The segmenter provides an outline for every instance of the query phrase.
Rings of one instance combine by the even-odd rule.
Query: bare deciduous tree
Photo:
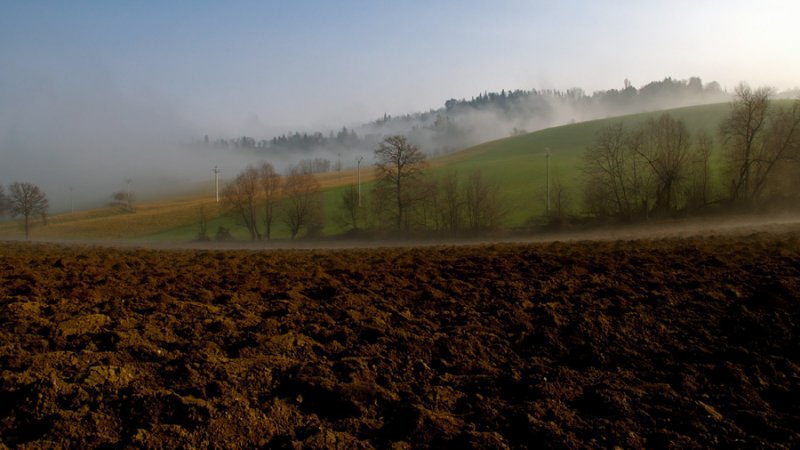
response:
[[[691,210],[696,210],[704,208],[711,202],[711,173],[710,160],[713,148],[713,140],[708,134],[701,132],[697,136],[693,151],[690,158],[688,180],[686,188],[686,196],[687,208]]]
[[[466,216],[466,224],[469,230],[473,232],[482,232],[495,230],[506,213],[506,210],[501,203],[499,192],[499,184],[485,180],[480,169],[477,169],[469,175],[464,186],[464,208]]]
[[[259,178],[264,204],[264,226],[265,224],[264,236],[268,241],[271,237],[272,227],[275,215],[275,208],[280,194],[281,178],[270,163],[264,161],[259,168]]]
[[[771,180],[765,184],[765,195],[773,196],[776,200],[785,199],[796,202],[800,197],[800,151],[800,134],[797,128],[796,118],[800,115],[800,98],[794,101],[790,109],[783,110],[781,114],[786,116],[778,122],[784,122],[783,132],[778,134],[782,139],[775,138],[775,144],[783,144],[786,149],[781,161],[772,169]],[[794,127],[788,126],[791,122],[795,123]],[[795,119],[790,121],[789,117],[794,117]]]
[[[560,228],[568,225],[570,218],[570,205],[571,197],[568,189],[559,177],[555,176],[553,182],[551,189],[551,196],[552,206],[549,213],[546,218],[546,223],[549,227]]]
[[[319,182],[311,173],[303,173],[299,167],[291,168],[283,184],[283,191],[285,199],[284,208],[284,221],[289,228],[292,240],[296,238],[301,230],[313,231],[321,227],[322,214],[321,216],[322,202]]]
[[[135,198],[134,193],[124,190],[113,193],[111,197],[113,199],[109,204],[109,206],[121,208],[124,212],[133,213],[135,212],[134,200],[135,202]]]
[[[640,215],[646,215],[652,206],[653,210],[664,213],[675,212],[680,206],[683,183],[688,179],[691,153],[691,135],[683,122],[665,114],[656,119],[651,119],[630,132],[626,131],[622,124],[614,124],[601,130],[585,154],[587,181],[583,198],[591,212],[597,216],[615,216],[623,220],[628,220]]]
[[[359,230],[362,225],[363,225],[365,212],[363,208],[359,206],[359,201],[357,188],[355,185],[351,185],[342,192],[340,200],[341,220],[341,224],[351,230]]]
[[[12,217],[23,216],[24,222],[24,227],[26,240],[29,239],[30,221],[31,217],[41,216],[45,220],[49,204],[46,194],[36,185],[28,182],[14,182],[9,187],[9,192],[8,197],[9,203],[9,207]]]
[[[760,88],[754,91],[745,84],[741,84],[736,89],[736,98],[731,105],[731,111],[720,127],[720,132],[723,142],[724,157],[727,164],[727,174],[730,187],[729,197],[732,202],[752,206],[755,201],[761,198],[771,183],[776,188],[783,182],[773,177],[784,163],[789,163],[796,159],[796,155],[800,150],[800,100],[795,101],[790,108],[775,107],[771,100],[772,91],[768,88]]]
[[[769,116],[765,134],[761,146],[761,152],[755,172],[752,177],[751,184],[754,198],[758,198],[772,185],[772,194],[776,196],[786,195],[788,192],[781,192],[780,187],[784,180],[777,178],[776,174],[780,166],[792,165],[800,156],[800,100],[796,100],[790,107],[782,108],[773,108]],[[792,175],[783,173],[783,176],[796,177],[796,173]]]
[[[210,237],[208,233],[208,219],[207,214],[205,209],[205,205],[200,204],[197,211],[199,223],[198,221],[199,228],[198,233],[196,240],[201,242],[210,240]]]
[[[691,135],[683,121],[674,119],[671,115],[664,113],[657,119],[650,119],[642,127],[642,145],[636,147],[636,152],[648,165],[655,184],[654,210],[663,213],[667,213],[677,209],[678,194],[680,185],[687,175],[691,145]]]
[[[227,210],[233,212],[242,222],[250,234],[252,240],[257,240],[261,238],[258,226],[257,208],[258,206],[258,195],[261,188],[259,181],[259,173],[257,169],[249,165],[245,170],[239,173],[235,179],[227,184],[222,190],[223,205]]]
[[[407,229],[409,225],[407,218],[408,212],[415,202],[421,199],[414,185],[418,180],[425,166],[425,154],[417,147],[407,141],[405,137],[399,136],[390,136],[385,139],[375,151],[377,179],[377,186],[380,192],[391,197],[395,205],[395,225],[398,230]]]
[[[749,203],[755,199],[754,178],[758,172],[764,172],[761,166],[765,155],[761,154],[760,144],[766,127],[772,92],[770,88],[760,88],[755,91],[745,84],[740,84],[735,88],[736,97],[731,106],[731,110],[728,116],[720,125],[720,134],[722,139],[730,186],[729,196],[731,201]]]
[[[616,211],[614,202],[613,201],[614,195],[605,179],[598,173],[592,173],[587,171],[587,175],[584,184],[582,201],[586,212],[597,219],[604,220],[615,215]]]
[[[300,172],[305,173],[313,174],[330,172],[331,168],[331,161],[327,159],[323,158],[315,158],[311,159],[303,159],[298,162],[295,166]]]
[[[624,216],[631,217],[638,215],[646,217],[655,194],[655,177],[649,169],[647,162],[642,159],[639,155],[640,150],[645,142],[645,131],[640,127],[627,134],[625,138],[626,151],[628,155],[624,181],[627,185],[627,190],[630,201],[629,210]]]
[[[422,174],[417,181],[408,187],[406,193],[409,199],[409,207],[407,210],[403,228],[409,231],[413,229],[421,230],[442,229],[441,218],[439,212],[438,195],[439,184],[438,180],[432,177]]]
[[[639,174],[641,162],[637,162],[637,150],[641,143],[641,134],[636,134],[629,136],[626,132],[622,123],[616,123],[600,130],[596,136],[594,142],[587,150],[585,154],[587,180],[585,200],[590,209],[598,216],[613,215],[625,219],[629,219],[639,207],[639,202],[637,190],[642,184]]]
[[[460,188],[459,177],[457,171],[451,171],[440,178],[437,191],[438,195],[437,208],[439,213],[438,218],[442,229],[452,234],[460,232],[463,227],[464,221],[464,212],[465,208],[464,193]]]

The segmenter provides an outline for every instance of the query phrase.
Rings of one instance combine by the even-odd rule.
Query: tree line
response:
[[[569,192],[557,181],[553,190],[553,206],[545,220],[561,225],[575,215],[593,220],[635,221],[651,217],[670,217],[700,213],[712,209],[753,210],[778,203],[797,204],[800,189],[800,101],[775,103],[773,91],[766,88],[752,89],[743,83],[735,88],[735,97],[715,136],[704,132],[692,133],[684,122],[666,113],[633,126],[616,123],[601,129],[584,153],[583,210],[576,214],[569,210]],[[344,189],[331,215],[339,226],[353,233],[391,234],[436,233],[459,235],[486,233],[500,229],[511,205],[506,204],[496,180],[488,180],[480,170],[464,174],[453,171],[435,177],[427,168],[427,156],[409,137],[392,135],[381,140],[374,150],[375,182],[362,191],[356,184]],[[318,158],[303,160],[280,175],[268,161],[245,169],[223,188],[222,199],[225,210],[235,216],[253,240],[272,239],[277,224],[284,224],[291,238],[321,235],[325,224],[321,186],[314,174],[330,170],[330,161]],[[0,184],[0,216],[22,217],[26,240],[35,221],[47,222],[48,199],[36,184],[15,182],[5,187]],[[132,191],[115,192],[112,204],[134,212]],[[204,218],[201,237],[208,238]],[[341,136],[352,134],[343,128]]]
[[[463,176],[456,171],[450,171],[437,178],[427,173],[426,155],[415,145],[402,136],[392,136],[385,139],[375,151],[376,182],[371,190],[369,226],[373,229],[385,232],[413,233],[418,232],[440,232],[452,235],[484,233],[498,229],[506,212],[500,194],[498,184],[485,178],[479,169]]]
[[[620,123],[610,125],[599,131],[584,156],[586,179],[584,191],[584,204],[589,215],[601,219],[613,218],[628,221],[653,215],[672,216],[680,213],[691,214],[714,207],[741,210],[752,210],[774,203],[797,199],[800,186],[797,176],[800,162],[800,98],[788,106],[777,105],[772,99],[773,91],[767,88],[752,89],[743,83],[736,87],[729,113],[718,127],[719,164],[713,164],[714,137],[704,132],[691,134],[684,122],[666,113],[635,127],[626,127]]]
[[[243,136],[231,139],[220,138],[212,139],[205,135],[203,141],[205,145],[211,145],[223,149],[235,148],[233,149],[269,150],[275,153],[309,153],[321,148],[334,149],[347,149],[364,145],[366,140],[357,134],[355,130],[344,127],[337,132],[330,131],[327,136],[320,132],[292,132],[267,139],[259,139],[249,136]]]
[[[542,90],[501,90],[501,92],[486,92],[470,99],[451,99],[445,102],[445,110],[450,112],[462,109],[478,109],[490,107],[501,111],[508,116],[524,115],[526,110],[543,113],[555,103],[570,103],[584,110],[614,110],[622,114],[660,106],[663,110],[665,101],[677,104],[718,101],[728,97],[718,82],[705,83],[698,77],[692,77],[687,80],[679,80],[668,77],[663,80],[650,82],[638,89],[634,87],[628,79],[624,80],[622,89],[610,89],[589,94],[579,88],[563,90],[548,89]]]
[[[247,230],[252,240],[271,239],[276,222],[281,219],[288,227],[292,239],[296,238],[302,230],[311,235],[317,234],[322,228],[322,199],[319,183],[312,173],[303,170],[302,166],[296,166],[289,169],[286,175],[280,176],[269,162],[264,162],[257,166],[249,166],[237,175],[235,179],[225,185],[222,192],[223,207],[235,216]],[[277,208],[280,199],[281,209]]]
[[[771,203],[798,199],[800,183],[800,98],[790,104],[774,102],[772,91],[765,88],[753,89],[743,84],[735,88],[735,97],[715,136],[704,131],[692,133],[685,122],[666,113],[633,126],[615,123],[600,129],[583,156],[582,212],[570,211],[570,196],[566,187],[557,181],[552,188],[545,224],[562,225],[579,216],[581,220],[630,222],[655,217],[674,217],[702,213],[711,209],[749,210]],[[435,177],[428,169],[426,154],[405,136],[393,135],[383,139],[374,150],[375,182],[362,192],[360,186],[352,185],[344,189],[335,206],[334,221],[350,233],[394,234],[439,233],[450,236],[486,233],[500,229],[511,205],[506,204],[497,181],[486,179],[480,169],[463,175],[454,170]],[[278,175],[269,163],[243,170],[224,190],[225,205],[247,229],[252,239],[270,239],[277,219],[286,224],[292,238],[319,235],[325,224],[319,183],[308,168],[301,164],[290,168],[285,175]]]
[[[337,202],[335,220],[349,233],[405,234],[419,232],[445,232],[449,234],[481,233],[498,229],[505,213],[500,197],[498,184],[485,179],[479,169],[462,178],[457,172],[451,172],[437,179],[428,173],[425,153],[401,135],[386,137],[374,151],[376,180],[369,189],[362,192],[359,185],[352,185],[344,189]],[[256,166],[248,166],[223,188],[222,195],[223,207],[247,230],[251,240],[272,239],[275,225],[279,220],[286,226],[292,239],[302,236],[320,236],[324,225],[322,194],[317,178],[302,164],[290,167],[284,175],[278,174],[270,163],[264,162]]]
[[[393,116],[386,113],[380,118],[353,128],[344,127],[337,131],[292,132],[266,139],[244,136],[232,139],[203,137],[204,144],[224,149],[236,149],[255,152],[266,155],[307,155],[319,150],[364,153],[372,151],[387,136],[402,135],[416,145],[424,147],[432,154],[444,153],[464,148],[492,139],[512,135],[517,131],[543,128],[563,123],[566,110],[575,121],[699,104],[727,101],[731,96],[716,82],[704,83],[699,77],[692,77],[687,80],[668,79],[650,82],[637,89],[626,78],[622,89],[610,89],[589,94],[578,88],[563,90],[502,90],[498,92],[484,92],[470,98],[448,99],[442,107],[423,112]]]

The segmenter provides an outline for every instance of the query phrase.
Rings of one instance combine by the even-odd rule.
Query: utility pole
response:
[[[358,200],[358,207],[362,207],[361,196],[361,184],[360,169],[360,165],[363,159],[363,156],[359,156],[357,159],[357,180],[358,186],[357,190]]]
[[[218,204],[219,200],[219,190],[218,175],[220,171],[218,167],[219,166],[215,166],[213,170],[215,178],[215,195],[216,201]]]
[[[550,213],[550,156],[551,152],[549,147],[545,147],[546,155],[546,185],[547,183],[546,212],[549,219]]]

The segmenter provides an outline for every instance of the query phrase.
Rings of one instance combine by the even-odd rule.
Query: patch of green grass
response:
[[[556,127],[522,135],[492,141],[452,154],[430,160],[429,174],[438,177],[456,170],[463,182],[474,170],[480,170],[485,179],[498,184],[503,205],[508,212],[504,220],[504,227],[518,227],[533,219],[542,217],[546,211],[547,171],[547,148],[550,152],[551,203],[554,197],[556,185],[560,184],[566,190],[568,207],[574,212],[581,209],[581,192],[584,183],[583,168],[585,151],[600,130],[612,124],[621,122],[630,129],[651,118],[657,118],[664,111],[603,119]],[[666,112],[686,123],[693,135],[703,130],[716,141],[719,124],[728,110],[728,104],[714,104],[670,110]],[[333,235],[346,231],[338,218],[341,214],[341,194],[350,184],[326,188],[323,192],[323,205],[325,221],[324,234]],[[209,234],[213,237],[219,224],[229,228],[236,239],[249,239],[246,231],[232,216],[221,216],[209,221]],[[189,240],[197,237],[198,225],[194,223],[154,235],[153,239],[174,240]],[[277,239],[288,239],[289,232],[278,217],[273,237]],[[364,182],[361,187],[366,199],[370,195],[372,182]]]
[[[505,225],[509,227],[521,226],[530,219],[543,216],[546,208],[547,176],[547,149],[550,150],[551,203],[556,184],[561,184],[567,192],[568,202],[575,211],[580,210],[581,192],[584,182],[583,167],[585,150],[589,147],[600,130],[612,124],[622,122],[626,128],[632,128],[651,118],[655,118],[665,112],[654,112],[592,121],[551,128],[527,134],[489,142],[467,150],[471,156],[434,169],[434,173],[444,173],[456,169],[463,178],[475,170],[481,170],[484,177],[499,184],[502,198],[509,212],[505,219]],[[672,116],[685,122],[693,134],[703,130],[716,140],[718,125],[728,111],[728,104],[713,104],[672,110],[668,111]]]
[[[543,217],[545,211],[547,162],[546,149],[550,149],[551,200],[557,183],[566,188],[570,212],[582,210],[581,193],[584,184],[583,155],[599,131],[611,124],[621,122],[629,129],[666,112],[685,122],[693,134],[703,130],[716,141],[713,159],[719,164],[718,126],[729,110],[729,104],[715,104],[597,120],[562,126],[489,142],[458,152],[431,159],[429,172],[434,178],[455,170],[463,181],[475,170],[481,170],[484,179],[498,184],[502,202],[508,212],[503,225],[507,227],[519,227],[531,219]],[[48,238],[78,237],[83,238],[126,238],[161,241],[189,241],[197,238],[199,230],[199,205],[204,204],[208,209],[208,234],[213,239],[220,225],[228,229],[236,240],[248,240],[250,235],[233,215],[223,213],[215,203],[198,198],[142,204],[136,214],[124,215],[101,210],[53,216],[50,225],[38,228],[33,235]],[[324,235],[334,235],[347,231],[341,220],[341,193],[356,181],[355,171],[322,175],[323,191]],[[362,192],[365,197],[364,208],[369,208],[372,168],[362,166]],[[289,239],[289,233],[278,212],[272,235],[274,239]],[[19,234],[15,223],[0,223],[0,235],[9,236]]]
[[[337,218],[341,214],[340,207],[342,193],[349,185],[326,188],[322,192],[322,199],[324,223],[323,234],[328,235],[340,234],[347,231]],[[242,241],[251,239],[249,233],[236,215],[229,213],[224,213],[214,217],[207,217],[207,234],[213,241],[219,228],[223,227],[228,229],[233,239]],[[166,242],[175,241],[190,241],[198,238],[200,230],[200,216],[198,211],[191,222],[163,231],[146,236],[142,239],[150,241]],[[275,217],[273,221],[271,232],[271,239],[282,240],[290,239],[290,231],[283,219],[282,204],[278,203],[275,207]],[[265,226],[261,221],[258,229],[263,233]],[[361,189],[369,190],[369,185],[363,184]],[[263,220],[263,209],[259,214],[259,218]],[[301,235],[306,232],[301,231]]]

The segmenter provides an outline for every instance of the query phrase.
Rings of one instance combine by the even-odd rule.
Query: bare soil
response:
[[[779,232],[627,241],[597,241],[345,250],[169,250],[0,242],[0,447],[93,447],[448,448],[687,448],[799,448],[800,436],[800,232],[789,230]]]

